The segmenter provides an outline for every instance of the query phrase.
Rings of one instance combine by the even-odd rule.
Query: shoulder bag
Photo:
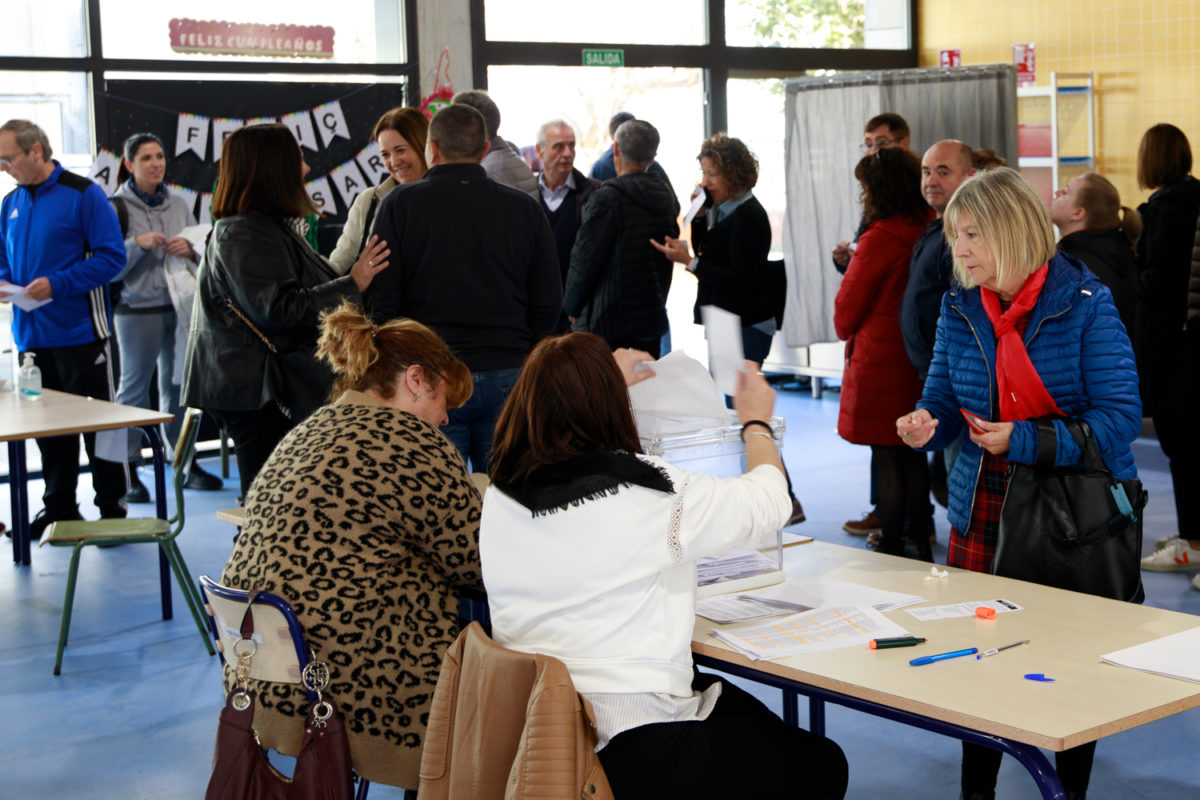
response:
[[[329,672],[324,662],[313,660],[305,667],[301,678],[305,688],[316,693],[317,700],[307,714],[304,735],[292,778],[287,778],[270,764],[253,728],[254,700],[248,686],[252,660],[256,647],[253,637],[252,592],[241,626],[241,637],[234,649],[236,685],[220,715],[212,772],[204,800],[351,800],[353,793],[351,757],[344,722],[333,705],[321,697],[321,690],[328,684]]]
[[[264,344],[268,351],[265,366],[267,384],[281,412],[294,423],[298,423],[326,402],[330,386],[328,381],[323,379],[314,356],[305,350],[297,349],[280,351],[262,331],[258,329],[230,298],[226,297],[225,304]]]
[[[1106,467],[1086,421],[1073,418],[1061,420],[1084,453],[1081,467],[1055,466],[1056,438],[1053,421],[1038,420],[1038,464],[1009,463],[1007,488],[1001,512],[998,541],[991,570],[993,574],[1139,604],[1144,600],[1140,568],[1142,515],[1148,496],[1138,479],[1118,480]]]

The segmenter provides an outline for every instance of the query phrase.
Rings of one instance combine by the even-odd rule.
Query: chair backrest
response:
[[[185,507],[183,490],[187,469],[190,465],[201,426],[202,410],[189,407],[184,413],[172,460],[173,478],[173,487],[175,499],[175,513],[170,520],[172,524],[172,536],[177,535],[182,529],[185,518]]]
[[[252,612],[257,649],[253,656],[250,677],[256,680],[279,683],[301,684],[301,671],[309,662],[309,650],[305,642],[302,627],[291,606],[282,597],[261,591],[254,598]],[[221,658],[225,661],[225,654],[234,652],[234,646],[241,638],[241,623],[247,607],[249,592],[221,585],[204,574],[199,580],[205,607]],[[310,690],[309,701],[316,702],[316,696]]]

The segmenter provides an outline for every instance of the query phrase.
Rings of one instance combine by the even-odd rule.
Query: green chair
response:
[[[70,625],[80,554],[85,546],[111,546],[140,543],[156,543],[169,563],[191,612],[199,632],[210,655],[216,654],[204,621],[201,598],[175,540],[182,530],[184,523],[183,486],[186,480],[185,471],[191,460],[199,430],[201,411],[190,408],[185,413],[173,460],[176,514],[168,520],[156,518],[139,518],[63,521],[55,522],[46,527],[38,546],[73,547],[69,568],[54,670],[55,675],[61,674],[61,665]]]

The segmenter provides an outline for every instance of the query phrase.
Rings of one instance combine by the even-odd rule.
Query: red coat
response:
[[[915,222],[899,215],[872,222],[861,235],[835,300],[834,323],[839,338],[847,342],[838,427],[839,435],[852,443],[872,445],[902,445],[895,431],[895,419],[914,409],[922,391],[921,381],[905,350],[899,319],[900,306],[907,283],[913,246],[925,226],[935,215],[931,208],[927,216]]]

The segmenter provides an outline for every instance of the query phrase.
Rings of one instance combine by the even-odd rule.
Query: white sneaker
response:
[[[1145,570],[1159,572],[1171,572],[1200,570],[1200,550],[1193,550],[1188,541],[1178,538],[1169,542],[1161,549],[1141,559],[1141,567]]]
[[[1192,585],[1196,590],[1200,590],[1200,573],[1193,577]]]
[[[1177,534],[1169,536],[1160,537],[1155,540],[1155,551],[1160,550],[1167,546],[1170,543],[1174,541],[1179,540],[1179,536]]]

